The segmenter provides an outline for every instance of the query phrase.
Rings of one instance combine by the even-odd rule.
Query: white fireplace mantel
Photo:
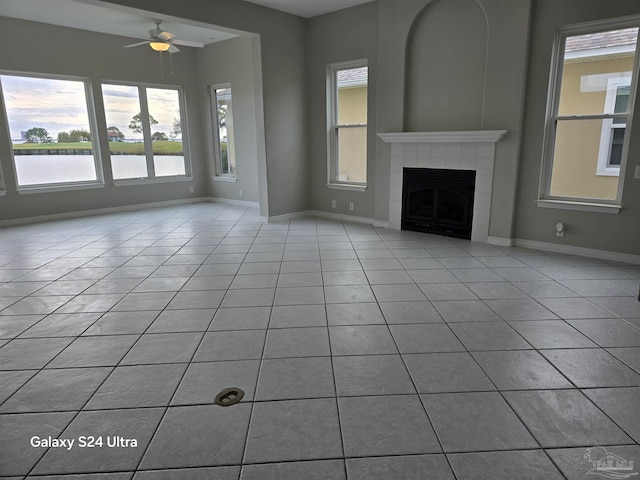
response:
[[[488,242],[496,144],[509,132],[505,130],[484,130],[478,131],[431,132],[407,132],[379,133],[378,136],[385,142],[391,144],[390,172],[389,227],[393,229],[401,229],[402,207],[403,168],[419,168],[469,170],[476,172],[472,227],[471,237],[473,241]]]
[[[481,131],[463,131],[441,132],[406,132],[378,133],[378,136],[386,143],[495,143],[501,140],[508,132],[507,130],[483,130]]]

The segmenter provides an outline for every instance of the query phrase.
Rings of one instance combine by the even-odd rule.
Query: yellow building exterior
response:
[[[347,125],[362,124],[366,126],[358,127],[338,127],[338,156],[339,160],[338,171],[338,180],[343,182],[366,183],[367,179],[367,86],[362,84],[355,86],[338,86],[338,125]]]
[[[552,196],[604,199],[615,199],[617,195],[619,169],[609,169],[608,173],[603,173],[601,156],[608,156],[611,148],[610,144],[600,146],[603,139],[610,143],[611,136],[602,134],[607,129],[611,130],[611,120],[591,119],[581,120],[560,120],[557,126],[552,177],[550,192]],[[558,114],[562,116],[581,115],[600,115],[604,113],[614,113],[610,96],[615,101],[615,86],[628,79],[630,81],[634,57],[631,53],[625,54],[594,56],[566,60],[564,64]],[[610,104],[606,104],[608,94]]]

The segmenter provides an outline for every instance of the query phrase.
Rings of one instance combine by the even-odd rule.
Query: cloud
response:
[[[11,138],[18,141],[21,137],[21,132],[34,127],[41,127],[46,129],[51,137],[56,138],[59,132],[75,129],[89,129],[89,119],[86,101],[85,82],[77,80],[67,80],[9,75],[0,75],[9,123]],[[130,139],[142,137],[129,130],[128,126],[133,116],[141,111],[137,86],[125,85],[103,84],[102,89],[105,111],[106,121],[109,126],[117,126]],[[159,122],[152,127],[152,132],[161,131],[169,134],[173,127],[173,118],[180,118],[179,103],[179,93],[176,89],[162,88],[146,88],[150,114]]]
[[[125,90],[117,89],[112,86],[103,85],[102,88],[103,96],[108,97],[114,97],[133,98],[138,99],[138,92],[136,87],[134,91],[129,90]],[[131,86],[126,88],[132,88]]]
[[[4,92],[7,115],[12,139],[21,139],[21,132],[35,126],[45,128],[53,138],[61,131],[80,128],[89,129],[89,122],[84,82],[75,80],[65,80],[3,75],[0,78]]]

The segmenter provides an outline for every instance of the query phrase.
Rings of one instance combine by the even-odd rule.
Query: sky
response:
[[[141,110],[139,100],[138,87],[123,85],[103,84],[102,89],[105,108],[105,113],[108,127],[117,126],[127,139],[141,139],[143,135],[132,132],[128,127],[130,120]],[[150,88],[146,88],[149,114],[160,123],[151,126],[151,132],[164,132],[168,137],[173,129],[173,118],[179,118],[179,102],[177,90]]]
[[[11,139],[20,141],[22,132],[34,127],[44,127],[55,141],[59,132],[75,129],[89,130],[89,121],[84,82],[75,80],[65,80],[7,75],[0,75],[9,124]],[[128,127],[131,118],[140,111],[137,87],[117,85],[102,85],[108,127],[115,124],[124,134],[126,139],[141,139],[143,135],[132,132]],[[161,131],[169,135],[173,128],[173,118],[179,118],[178,90],[147,88],[147,95],[150,113],[160,124],[152,126],[152,132]]]

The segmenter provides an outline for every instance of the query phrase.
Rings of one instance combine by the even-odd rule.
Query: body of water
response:
[[[24,186],[43,184],[92,181],[97,179],[93,155],[26,155],[24,156],[15,156],[16,167],[19,185]],[[140,178],[147,176],[146,158],[141,155],[114,155],[111,157],[112,171],[115,179]],[[184,156],[154,156],[154,165],[157,177],[181,175],[185,174]]]

